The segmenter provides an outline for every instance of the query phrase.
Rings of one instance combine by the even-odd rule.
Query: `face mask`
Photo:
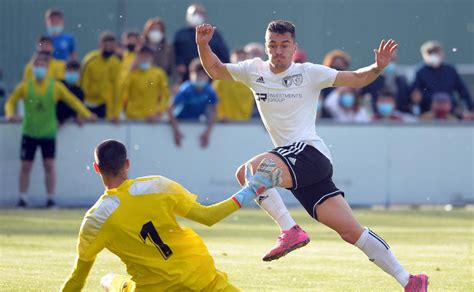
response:
[[[436,54],[431,54],[425,57],[425,62],[428,66],[436,68],[439,67],[442,62],[442,59],[440,55]]]
[[[142,70],[148,70],[151,66],[151,62],[143,62],[139,64],[139,68]]]
[[[340,99],[340,103],[343,107],[347,108],[351,108],[353,106],[355,97],[354,96],[353,94],[349,93],[345,93],[341,95]]]
[[[136,45],[134,44],[129,44],[126,46],[128,51],[132,52],[135,51]]]
[[[148,37],[150,41],[151,42],[156,44],[162,41],[164,36],[163,32],[159,31],[161,30],[152,30],[148,33]]]
[[[102,52],[102,56],[107,59],[107,58],[111,57],[114,53],[113,51],[103,50]]]
[[[393,111],[394,105],[391,103],[380,103],[376,105],[379,113],[384,117],[386,117],[390,116]]]
[[[55,35],[60,34],[63,30],[63,26],[61,25],[52,25],[47,27],[48,34],[53,35]]]
[[[43,80],[45,77],[47,72],[47,68],[42,66],[34,66],[32,72],[33,70],[33,74],[37,80]]]
[[[384,72],[385,74],[392,75],[395,73],[396,69],[396,64],[392,62],[391,62],[385,67]]]
[[[191,26],[196,27],[204,23],[205,19],[203,16],[197,13],[195,13],[193,14],[188,16],[187,19],[188,22]]]
[[[204,88],[208,83],[208,81],[206,80],[197,80],[193,82],[192,82],[194,86],[200,89]]]
[[[66,71],[64,78],[65,81],[69,84],[76,84],[78,82],[79,78],[79,72],[75,71]]]

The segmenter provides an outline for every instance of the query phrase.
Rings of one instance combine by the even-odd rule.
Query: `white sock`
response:
[[[279,226],[282,231],[290,230],[296,223],[290,214],[288,210],[284,204],[278,192],[275,188],[273,188],[266,191],[260,195],[255,200],[259,206],[267,212]]]
[[[364,231],[358,240],[354,245],[360,249],[368,256],[370,261],[374,262],[378,267],[395,278],[399,282],[402,287],[404,287],[408,284],[409,278],[409,273],[404,269],[391,251],[389,246],[382,238],[366,227]]]

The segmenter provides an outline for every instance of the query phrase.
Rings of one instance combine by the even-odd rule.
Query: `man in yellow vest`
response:
[[[84,99],[86,106],[100,118],[112,119],[114,111],[116,111],[115,107],[118,106],[117,85],[121,67],[120,59],[115,55],[116,43],[116,38],[111,32],[103,32],[100,37],[100,48],[91,52],[85,56],[82,62],[82,72],[80,84],[85,96]]]
[[[90,112],[61,82],[47,75],[49,56],[43,53],[39,53],[35,57],[32,64],[33,77],[19,83],[9,98],[5,105],[6,119],[12,122],[20,121],[22,119],[15,114],[15,108],[17,103],[20,99],[24,99],[25,114],[23,120],[21,151],[20,196],[18,207],[27,207],[27,199],[26,195],[29,185],[30,172],[32,168],[36,150],[39,146],[41,149],[45,174],[45,180],[48,197],[46,207],[54,207],[55,203],[53,199],[55,190],[55,183],[56,179],[54,162],[56,145],[57,124],[56,111],[56,103],[60,100],[64,101],[84,118],[95,119],[95,115]]]

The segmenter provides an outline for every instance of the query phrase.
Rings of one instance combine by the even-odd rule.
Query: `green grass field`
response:
[[[260,260],[263,253],[273,245],[278,233],[276,225],[261,210],[251,209],[238,212],[211,228],[183,220],[183,224],[191,227],[202,236],[215,260],[217,268],[228,273],[231,282],[245,291],[401,291],[396,281],[382,272],[366,258],[362,252],[340,240],[336,234],[327,228],[313,221],[300,209],[291,211],[295,218],[310,234],[312,241],[309,245],[275,262],[267,263]],[[425,271],[430,275],[430,291],[474,291],[473,267],[474,261],[473,248],[474,240],[473,211],[384,211],[356,210],[356,214],[362,223],[372,228],[388,242],[400,260],[409,271],[419,272]],[[85,209],[68,210],[0,210],[0,291],[57,291],[69,273],[75,257],[76,237]],[[86,284],[86,291],[99,291],[99,278],[109,272],[126,273],[122,263],[108,251],[103,251],[98,257]]]

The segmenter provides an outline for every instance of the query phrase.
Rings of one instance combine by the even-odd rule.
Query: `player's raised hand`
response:
[[[257,196],[269,189],[280,185],[282,181],[282,172],[281,168],[278,168],[276,162],[271,159],[263,159],[259,165],[254,175],[252,175],[252,167],[250,163],[247,163],[245,167],[245,171],[246,185],[250,186],[254,190]]]
[[[197,45],[205,45],[209,43],[212,38],[216,28],[209,24],[203,24],[196,27],[196,41]]]
[[[376,63],[378,68],[382,69],[386,67],[390,62],[398,46],[398,44],[393,40],[391,39],[387,41],[383,40],[382,40],[380,44],[378,49],[374,49],[375,57],[375,61]]]

